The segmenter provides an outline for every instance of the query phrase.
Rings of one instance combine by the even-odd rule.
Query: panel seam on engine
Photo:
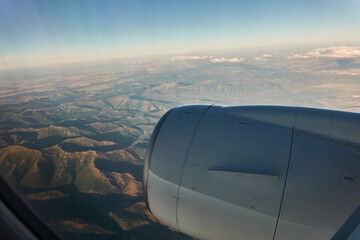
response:
[[[298,108],[296,108],[294,120],[292,131],[290,147],[289,155],[288,160],[287,168],[285,177],[283,190],[281,198],[280,205],[279,209],[276,223],[274,231],[273,240],[277,239],[276,238],[276,235],[278,228],[281,212],[284,198],[285,194],[286,187],[288,176],[289,171],[293,145],[295,129],[297,116],[298,112]]]
[[[208,110],[208,109],[212,107],[214,105],[209,105],[204,111],[200,117],[195,127],[190,140],[185,156],[185,158],[182,167],[179,181],[177,193],[176,204],[176,220],[177,230],[181,231],[180,230],[178,222],[178,209],[179,195],[181,184],[183,173],[185,165],[189,151],[191,145],[196,132],[199,125],[203,117]]]

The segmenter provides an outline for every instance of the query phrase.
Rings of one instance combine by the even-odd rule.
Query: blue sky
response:
[[[340,1],[328,0],[309,0],[294,1],[284,0],[238,1],[154,0],[145,0],[141,1],[133,0],[86,0],[81,1],[69,0],[56,1],[52,0],[37,1],[27,0],[1,0],[0,5],[0,57],[4,59],[28,59],[55,58],[60,60],[81,58],[118,57],[164,53],[179,53],[200,50],[278,44],[332,42],[360,41],[360,0],[344,0]]]

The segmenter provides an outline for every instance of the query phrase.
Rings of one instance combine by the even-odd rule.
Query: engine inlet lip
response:
[[[150,164],[150,162],[153,150],[157,137],[162,125],[170,113],[173,109],[167,111],[161,118],[157,124],[151,136],[147,149],[144,160],[143,175],[142,187],[143,189],[143,195],[146,206],[150,212],[152,212],[151,211],[148,200],[148,175]]]

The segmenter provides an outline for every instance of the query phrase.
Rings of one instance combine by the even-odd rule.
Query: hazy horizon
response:
[[[218,49],[252,48],[273,45],[297,45],[326,43],[332,45],[360,43],[360,31],[356,31],[360,23],[360,3],[354,0],[336,1],[271,1],[229,1],[225,2],[211,1],[180,2],[159,0],[155,1],[88,1],[84,2],[72,1],[51,2],[47,1],[15,1],[6,0],[0,2],[0,62],[3,69],[10,69],[51,64],[164,54],[182,54],[200,51],[210,51]]]

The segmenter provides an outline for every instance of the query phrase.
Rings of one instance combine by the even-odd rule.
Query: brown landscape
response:
[[[148,140],[156,122],[171,104],[155,100],[139,99],[138,94],[148,88],[127,77],[132,72],[123,73],[113,72],[109,70],[85,73],[79,68],[70,67],[54,78],[52,73],[58,73],[59,69],[53,69],[51,74],[47,68],[45,72],[14,77],[8,72],[2,75],[3,86],[0,97],[0,173],[6,180],[60,236],[71,239],[187,239],[185,235],[173,231],[158,222],[146,208],[142,196],[142,166]]]

